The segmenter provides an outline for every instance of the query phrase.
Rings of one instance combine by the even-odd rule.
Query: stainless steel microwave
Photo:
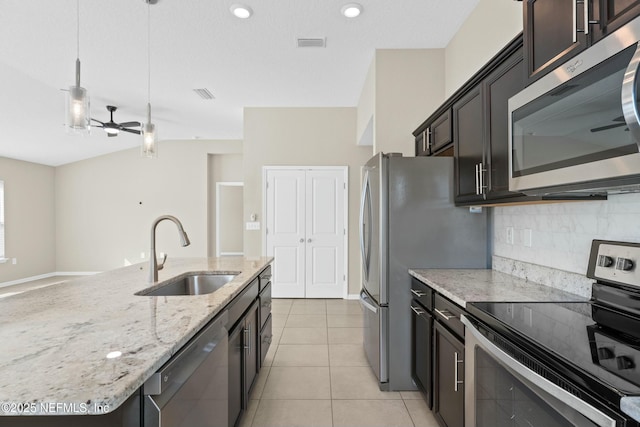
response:
[[[574,191],[588,191],[594,193],[640,191],[640,118],[638,101],[638,70],[640,66],[640,17],[632,21],[509,99],[509,146],[510,190],[535,195],[540,195]]]

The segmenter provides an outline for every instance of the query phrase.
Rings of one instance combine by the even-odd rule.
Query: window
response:
[[[4,229],[4,182],[0,180],[0,262],[5,258],[5,252]]]

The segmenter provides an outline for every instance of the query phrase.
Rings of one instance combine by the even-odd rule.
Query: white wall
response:
[[[180,218],[191,241],[191,246],[184,248],[180,247],[175,226],[166,221],[158,226],[157,252],[165,252],[174,257],[207,256],[208,242],[208,155],[218,153],[241,153],[242,141],[200,141],[161,142],[158,159],[142,159],[137,148],[61,166],[56,169],[56,189],[57,271],[103,271],[122,266],[126,260],[133,263],[142,261],[141,252],[149,257],[150,229],[153,220],[162,214],[171,214]]]
[[[55,246],[55,189],[54,185],[55,169],[52,167],[0,157],[0,180],[4,180],[5,200],[5,232],[6,258],[17,258],[17,265],[9,262],[0,265],[0,283],[49,273],[55,270],[56,259]]]
[[[358,222],[360,187],[360,168],[371,156],[371,147],[361,147],[356,145],[357,119],[356,108],[244,108],[244,221],[248,221],[251,214],[255,212],[264,227],[264,218],[261,218],[263,198],[262,167],[267,166],[299,165],[304,166],[349,166],[349,233],[348,237],[349,269],[349,294],[358,294],[360,287],[360,273],[358,235]],[[244,248],[246,256],[257,256],[262,254],[262,231],[245,231]]]
[[[445,55],[446,81],[445,98],[450,96],[502,48],[522,31],[523,27],[522,8],[523,2],[510,0],[481,0],[459,30],[448,44]]]
[[[242,154],[215,154],[209,156],[209,176],[208,180],[209,190],[208,217],[208,231],[209,239],[208,256],[215,256],[216,252],[216,232],[215,228],[216,218],[216,182],[243,182],[243,163]],[[242,208],[236,215],[242,217]],[[242,246],[242,243],[237,246]]]
[[[412,132],[445,100],[444,93],[445,76],[444,71],[444,49],[381,49],[376,51],[375,67],[375,125],[373,153],[382,152],[400,152],[407,156],[415,156],[415,142]]]

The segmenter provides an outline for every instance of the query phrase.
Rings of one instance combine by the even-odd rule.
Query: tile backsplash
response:
[[[632,194],[610,195],[607,201],[581,202],[569,202],[499,207],[493,208],[494,239],[493,244],[493,255],[500,257],[585,275],[592,239],[598,239],[640,242],[640,192]]]

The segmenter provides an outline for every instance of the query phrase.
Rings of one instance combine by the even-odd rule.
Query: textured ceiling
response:
[[[356,106],[375,48],[444,48],[479,0],[359,0],[365,11],[358,19],[346,19],[339,10],[348,0],[246,0],[255,13],[249,20],[240,20],[231,15],[229,8],[234,0],[160,0],[151,9],[151,92],[152,114],[162,140],[209,139],[242,139],[242,107],[305,107]],[[93,128],[89,137],[70,135],[64,132],[64,90],[74,83],[76,51],[76,0],[0,0],[0,156],[53,165],[58,165],[137,146],[139,136],[121,133],[117,138],[107,138],[102,129]],[[116,105],[115,122],[144,121],[147,98],[147,6],[144,0],[80,0],[80,58],[82,62],[82,84],[91,94],[91,116],[103,121],[109,120],[105,105]],[[326,37],[326,48],[296,48],[297,37]],[[193,88],[207,88],[215,95],[215,100],[202,100],[193,92]]]

